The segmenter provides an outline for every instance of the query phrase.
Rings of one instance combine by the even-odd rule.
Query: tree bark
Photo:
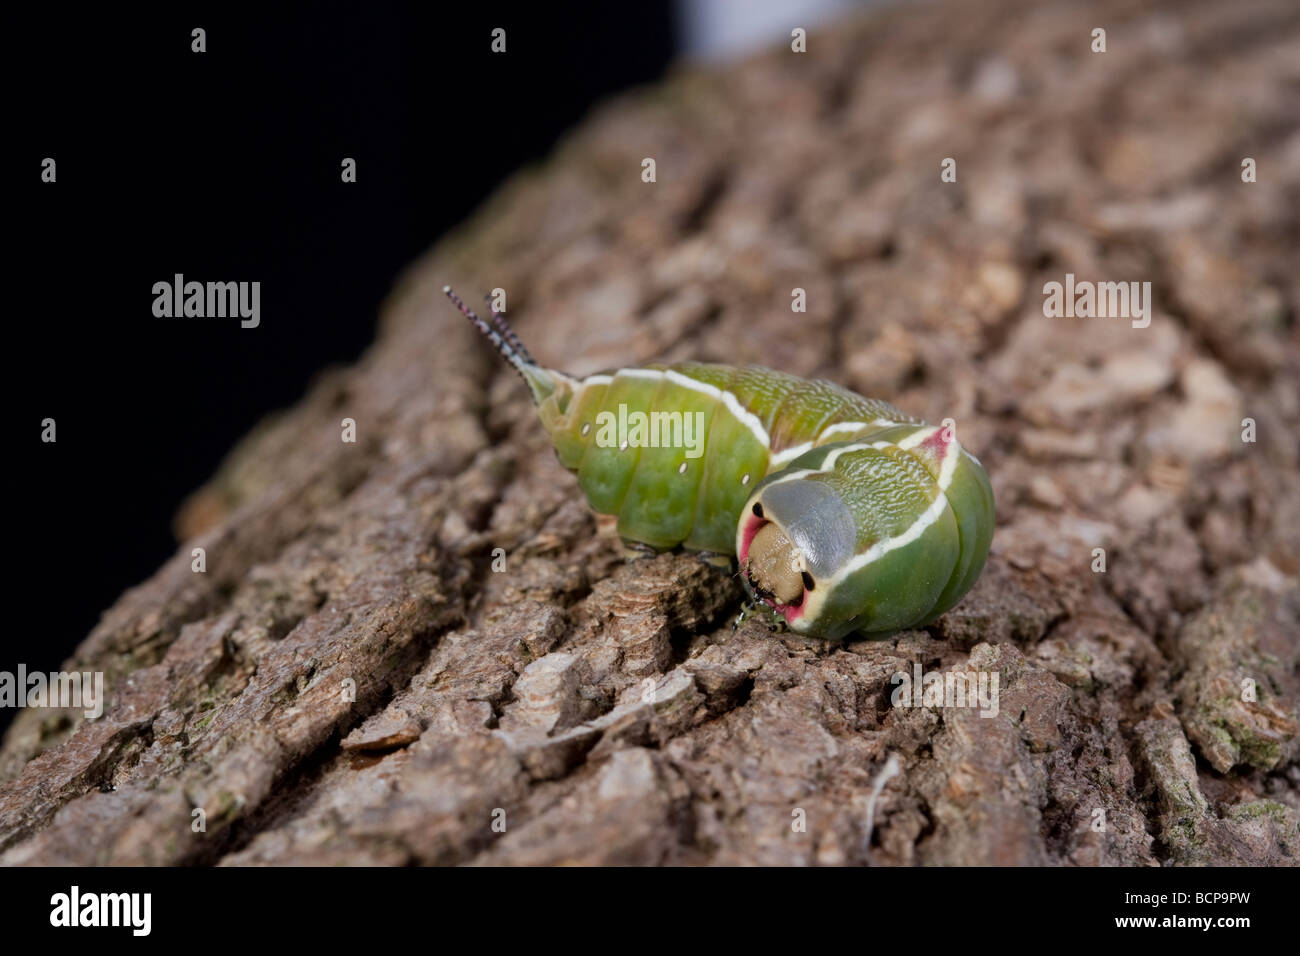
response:
[[[690,69],[598,110],[543,167],[523,172],[412,269],[390,299],[378,340],[357,366],[325,374],[300,404],[260,425],[181,512],[176,556],[109,610],[66,667],[106,672],[108,705],[97,721],[70,711],[23,711],[0,753],[0,862],[110,864],[407,863],[1294,864],[1299,854],[1300,518],[1297,214],[1300,203],[1300,11],[1291,0],[1081,5],[998,2],[903,5],[811,35],[806,55],[781,48],[720,70]],[[445,281],[467,292],[503,287],[519,332],[543,363],[578,373],[657,360],[752,362],[837,382],[937,422],[948,416],[994,480],[999,520],[989,564],[974,592],[933,626],[883,640],[828,643],[772,633],[756,620],[731,628],[743,594],[733,578],[685,554],[630,561],[552,454],[524,390],[440,296]],[[1045,317],[1043,284],[1077,279],[1152,282],[1152,320]],[[894,707],[892,675],[981,670],[1000,679],[997,717],[968,707]],[[191,571],[191,548],[206,549],[207,573]],[[807,313],[791,312],[793,289],[807,290]],[[357,442],[340,441],[342,419],[356,420]],[[656,159],[657,182],[641,182],[644,157]],[[956,182],[941,182],[943,159],[956,159]],[[1256,160],[1257,182],[1242,182],[1244,158]],[[1100,25],[1109,49],[1089,49]]]

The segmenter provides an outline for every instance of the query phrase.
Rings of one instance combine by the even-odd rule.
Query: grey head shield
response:
[[[804,557],[808,572],[816,579],[830,577],[853,556],[856,539],[856,529],[852,514],[835,490],[825,482],[803,479],[774,483],[761,494],[765,516],[777,522]]]

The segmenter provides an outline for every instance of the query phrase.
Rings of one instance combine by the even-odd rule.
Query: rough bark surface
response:
[[[1300,294],[1300,8],[1291,0],[1143,4],[1115,0],[1097,5],[1004,2],[907,5],[812,35],[807,55],[783,49],[722,70],[685,72],[597,111],[543,167],[524,172],[410,272],[389,303],[378,341],[355,367],[326,374],[299,405],[259,426],[181,513],[176,557],[107,612],[68,666],[108,674],[104,717],[27,710],[13,724],[0,757],[0,862],[109,864],[471,863],[1280,864],[1300,857],[1297,701],[1300,660],[1300,348],[1295,321]],[[662,358],[749,362],[831,379],[936,421],[949,416],[993,477],[999,521],[989,566],[972,595],[930,629],[835,645],[769,633],[757,620],[731,628],[742,594],[734,579],[682,554],[629,561],[550,451],[523,389],[439,296],[447,280],[467,291],[504,286],[520,332],[542,361],[579,373]],[[1156,307],[1148,329],[1117,319],[1044,318],[1042,285],[1070,271],[1083,280],[1151,280]],[[891,707],[891,675],[914,667],[997,671],[1000,711]],[[1093,27],[1107,28],[1108,52],[1089,52]],[[808,290],[808,313],[791,314],[792,288]],[[957,183],[939,183],[943,158],[958,160]],[[656,158],[658,183],[640,181],[642,157]],[[340,442],[342,418],[356,419],[358,443]],[[207,549],[207,574],[189,569],[194,546]],[[1256,159],[1259,182],[1242,183],[1242,158]],[[1256,420],[1257,442],[1241,441],[1245,417]]]

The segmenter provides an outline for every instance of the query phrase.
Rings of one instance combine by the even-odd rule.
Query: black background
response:
[[[0,912],[7,927],[57,942],[104,947],[193,949],[196,938],[247,945],[249,936],[311,950],[353,952],[424,939],[435,952],[443,940],[475,936],[518,946],[538,938],[604,940],[634,953],[655,946],[675,927],[685,927],[694,940],[722,939],[735,951],[765,951],[780,930],[815,924],[818,942],[838,948],[868,949],[876,941],[894,939],[907,951],[946,947],[969,953],[997,947],[997,942],[1067,937],[1077,951],[1100,945],[1145,951],[1217,948],[1225,952],[1275,952],[1295,933],[1288,868],[1136,868],[1063,867],[1050,869],[933,867],[854,869],[850,875],[837,868],[674,868],[670,869],[557,867],[540,874],[528,867],[370,868],[362,874],[327,868],[182,868],[90,868],[0,869]],[[81,893],[151,892],[151,936],[135,938],[127,928],[51,928],[52,895],[67,894],[75,883]],[[1116,917],[1248,917],[1248,928],[1117,928]],[[1250,893],[1249,901],[1217,905],[1129,903],[1126,894],[1165,894]],[[538,917],[545,909],[560,910],[571,900],[582,905],[581,917],[563,923]],[[1060,946],[1006,946],[1004,950],[1060,951]],[[674,905],[691,909],[684,922],[667,915]],[[628,900],[657,902],[653,916]],[[729,894],[718,901],[719,878],[726,878]],[[537,896],[541,876],[549,893]],[[816,901],[816,915],[802,915]]]
[[[319,369],[355,359],[373,338],[379,306],[401,271],[519,167],[539,158],[604,95],[661,76],[673,52],[671,3],[611,4],[595,0],[555,6],[529,3],[321,4],[239,11],[227,5],[113,6],[93,13],[53,6],[5,14],[12,61],[6,180],[18,199],[9,224],[9,390],[12,472],[9,605],[34,612],[0,638],[0,668],[56,669],[124,589],[147,579],[177,548],[170,524],[182,499],[209,477],[231,446],[269,411],[295,403]],[[237,319],[158,319],[152,315],[152,285],[179,273],[203,281],[261,281],[262,326],[243,330]],[[41,162],[47,155],[57,161],[57,184],[40,182]],[[358,183],[339,181],[344,156],[358,160]],[[48,416],[57,421],[57,443],[42,444],[40,422]],[[491,30],[507,29],[507,54],[491,53]],[[191,53],[191,29],[207,30],[207,53]]]

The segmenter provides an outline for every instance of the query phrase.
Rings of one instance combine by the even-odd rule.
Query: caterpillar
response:
[[[835,640],[855,632],[872,637],[925,625],[955,605],[973,586],[984,566],[993,535],[994,503],[990,482],[981,463],[958,443],[950,424],[931,426],[880,400],[865,398],[826,380],[807,380],[762,367],[698,363],[653,364],[578,378],[537,364],[501,314],[490,308],[491,323],[477,316],[447,285],[444,292],[524,380],[562,466],[573,472],[594,511],[616,517],[622,539],[660,551],[679,548],[735,558],[748,597],[795,633]]]

